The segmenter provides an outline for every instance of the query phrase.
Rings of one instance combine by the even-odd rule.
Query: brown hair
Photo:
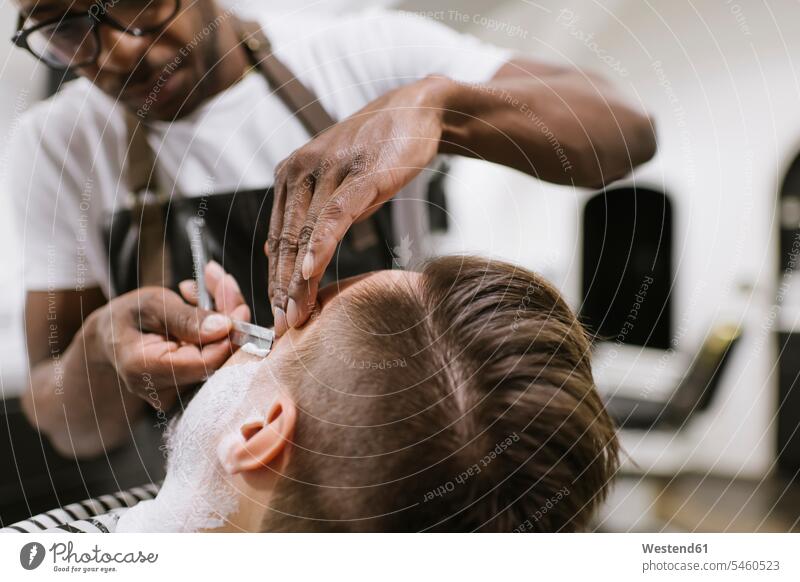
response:
[[[591,373],[586,332],[555,289],[536,274],[505,263],[470,257],[445,257],[426,264],[418,285],[409,280],[409,286],[367,285],[351,295],[312,342],[299,354],[292,388],[300,413],[287,471],[277,488],[274,504],[266,513],[264,527],[270,530],[421,531],[573,531],[586,529],[594,511],[604,498],[619,460],[614,428],[595,389]]]

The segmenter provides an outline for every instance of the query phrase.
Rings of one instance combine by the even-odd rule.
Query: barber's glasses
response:
[[[96,0],[86,12],[69,12],[60,16],[43,20],[31,16],[27,18],[20,16],[19,29],[11,39],[14,44],[25,49],[49,66],[61,70],[69,70],[93,65],[99,56],[101,48],[99,26],[106,25],[132,36],[142,36],[159,32],[173,19],[180,9],[180,0]],[[30,22],[31,26],[25,27]]]

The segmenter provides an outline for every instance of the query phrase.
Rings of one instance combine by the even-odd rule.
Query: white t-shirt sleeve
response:
[[[328,100],[340,107],[346,99],[338,98],[357,90],[369,102],[391,90],[434,74],[442,75],[462,82],[481,82],[490,80],[500,67],[514,56],[514,52],[484,42],[472,36],[460,33],[441,23],[412,13],[375,9],[321,23],[305,23],[302,27],[291,21],[263,21],[268,34],[276,39],[276,53],[287,62],[298,76],[315,90],[325,105]]]
[[[379,77],[382,73],[388,79],[397,79],[398,84],[419,79],[432,74],[440,74],[460,81],[477,82],[489,80],[503,64],[511,58],[513,52],[484,42],[473,36],[460,33],[437,21],[408,12],[372,10],[352,18],[350,22],[342,23],[341,42],[348,45],[348,54],[361,54],[364,58],[364,66],[372,68],[372,74]]]
[[[22,254],[22,273],[26,289],[32,291],[74,289],[95,286],[96,280],[86,267],[85,254],[89,229],[94,228],[86,210],[82,210],[82,193],[88,186],[77,179],[80,170],[68,161],[75,158],[68,138],[66,143],[60,143],[60,131],[44,132],[44,126],[48,121],[49,102],[45,102],[36,106],[23,116],[10,144],[8,177],[5,186],[6,194],[12,196],[16,227]],[[53,123],[50,129],[56,129],[58,123]]]

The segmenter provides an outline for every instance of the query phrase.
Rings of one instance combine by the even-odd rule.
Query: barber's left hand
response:
[[[321,134],[279,164],[276,171],[275,192],[266,251],[269,261],[269,295],[275,317],[275,331],[280,335],[289,327],[298,327],[306,321],[316,300],[319,282],[343,237],[354,222],[367,217],[392,197],[426,167],[437,154],[442,134],[442,91],[449,81],[432,77],[390,92]]]

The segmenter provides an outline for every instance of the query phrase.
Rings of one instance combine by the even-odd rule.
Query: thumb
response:
[[[227,337],[232,327],[232,321],[228,316],[221,314],[196,308],[184,302],[177,294],[171,292],[164,294],[163,305],[159,313],[152,313],[150,320],[155,319],[159,321],[161,329],[152,329],[148,331],[159,332],[189,343],[202,345],[215,342]]]

